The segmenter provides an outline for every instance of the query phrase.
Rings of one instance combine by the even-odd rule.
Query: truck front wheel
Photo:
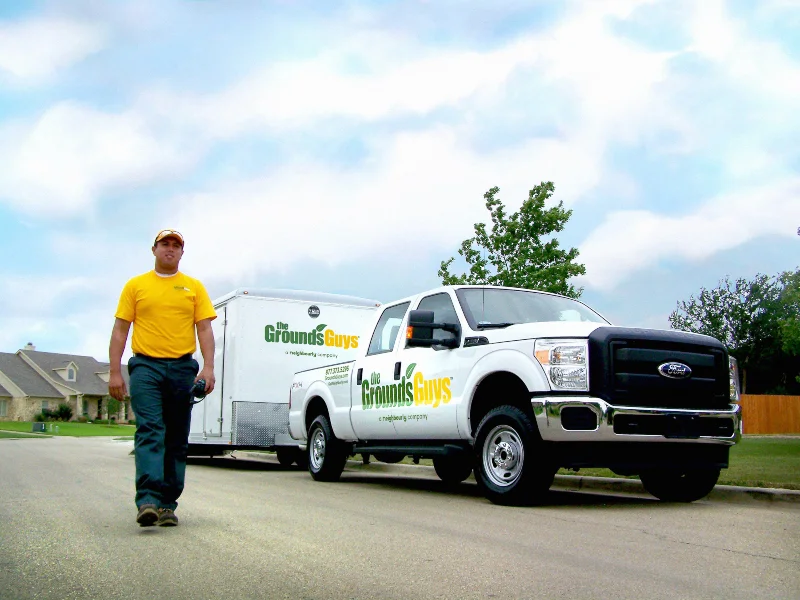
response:
[[[477,457],[476,478],[486,497],[494,503],[504,505],[516,505],[536,502],[546,493],[553,481],[556,469],[548,466],[536,452],[541,443],[538,432],[528,416],[519,408],[512,406],[500,406],[490,411],[482,420],[477,431],[475,446]]]
[[[460,483],[467,479],[472,472],[473,467],[468,457],[438,456],[433,458],[433,465],[436,473],[445,484],[451,485],[455,485]]]
[[[678,470],[660,469],[649,470],[640,474],[640,479],[643,485],[648,492],[659,499],[666,502],[692,502],[705,497],[712,491],[716,484],[720,475],[720,469],[699,469],[682,471]]]
[[[342,444],[335,436],[327,416],[321,415],[314,420],[309,428],[308,437],[308,467],[312,478],[318,481],[337,481],[343,471],[347,458],[347,454]]]

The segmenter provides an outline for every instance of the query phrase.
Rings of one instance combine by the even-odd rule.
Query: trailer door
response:
[[[212,322],[212,330],[214,334],[215,348],[215,369],[217,369],[217,374],[215,389],[204,399],[202,404],[204,413],[203,421],[204,425],[204,436],[209,437],[221,437],[223,426],[223,410],[226,380],[225,375],[227,342],[228,316],[228,304],[224,304],[221,317]],[[217,327],[213,326],[218,323]]]

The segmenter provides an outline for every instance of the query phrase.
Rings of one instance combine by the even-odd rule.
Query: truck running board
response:
[[[415,444],[389,445],[373,443],[358,443],[353,446],[352,453],[357,454],[361,453],[409,455],[422,457],[445,456],[456,456],[470,453],[469,447],[452,443],[430,444]]]

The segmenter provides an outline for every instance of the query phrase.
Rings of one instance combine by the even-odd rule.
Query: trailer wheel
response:
[[[308,467],[312,478],[318,481],[337,481],[343,471],[347,458],[346,450],[342,444],[334,435],[327,415],[320,415],[311,424],[308,435]]]
[[[296,457],[296,462],[295,460],[297,466],[300,470],[304,470],[308,469],[308,452],[298,449]]]
[[[298,452],[295,448],[287,447],[282,447],[277,449],[276,448],[276,453],[278,461],[280,465],[287,468],[293,464],[297,458]]]
[[[715,486],[720,475],[720,469],[716,468],[709,469],[697,469],[684,471],[664,469],[649,470],[640,474],[640,479],[643,485],[648,492],[662,501],[669,502],[692,502],[703,498],[709,494]]]
[[[508,505],[529,504],[541,500],[553,482],[556,470],[540,455],[541,439],[531,419],[521,410],[515,406],[505,405],[493,409],[487,413],[478,427],[475,444],[477,462],[476,469],[476,478],[486,497],[495,504]]]
[[[469,477],[472,472],[473,466],[468,457],[438,456],[433,458],[433,465],[436,473],[445,484],[454,485],[461,483]]]

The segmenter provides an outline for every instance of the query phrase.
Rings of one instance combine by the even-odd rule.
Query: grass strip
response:
[[[44,433],[48,435],[57,436],[83,437],[106,436],[132,436],[135,431],[135,426],[131,425],[110,425],[95,423],[61,422],[47,422],[45,425],[46,429]],[[9,431],[25,433],[32,433],[32,422],[0,422],[0,431]]]

